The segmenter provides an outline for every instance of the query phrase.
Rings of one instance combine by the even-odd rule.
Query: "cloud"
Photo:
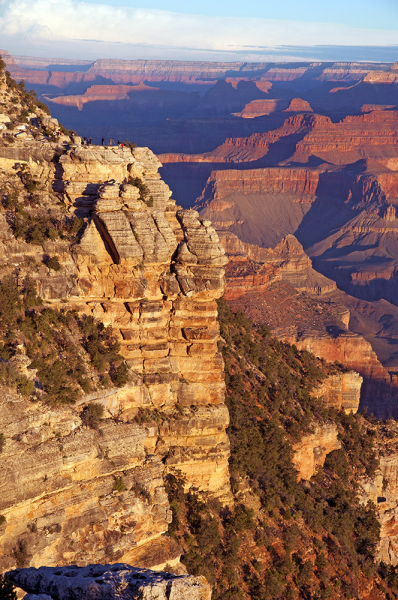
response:
[[[363,29],[331,24],[230,17],[211,17],[174,13],[160,10],[113,7],[102,4],[90,4],[77,0],[0,0],[0,34],[7,40],[14,40],[13,47],[20,39],[36,44],[46,40],[61,43],[94,40],[107,44],[119,44],[131,46],[158,47],[232,53],[237,52],[251,53],[258,51],[266,55],[268,50],[282,45],[297,46],[328,45],[359,46],[385,46],[398,44],[398,31]]]

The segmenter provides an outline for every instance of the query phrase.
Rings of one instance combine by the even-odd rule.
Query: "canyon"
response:
[[[173,183],[181,174],[180,185],[181,194],[190,185],[193,191],[203,188],[194,205],[204,218],[211,219],[219,233],[231,232],[243,242],[263,248],[275,248],[283,237],[294,234],[312,260],[317,271],[337,284],[339,300],[351,310],[354,330],[371,342],[383,363],[394,378],[396,370],[396,357],[394,348],[396,303],[396,213],[398,193],[396,170],[397,134],[397,111],[374,110],[357,116],[348,116],[335,124],[329,117],[309,113],[286,117],[283,126],[265,133],[257,133],[245,138],[227,138],[224,143],[209,153],[192,155],[171,153],[159,156],[164,165],[163,171]],[[391,315],[387,325],[386,314]]]
[[[336,110],[348,114],[356,113],[363,104],[395,105],[394,82],[377,84],[364,82],[365,77],[374,72],[381,74],[390,72],[392,64],[356,63],[223,63],[168,61],[126,61],[101,59],[93,62],[10,56],[6,50],[0,50],[9,71],[16,81],[23,79],[29,87],[33,87],[42,99],[50,104],[53,114],[66,126],[99,143],[103,137],[123,140],[128,139],[142,146],[149,146],[156,153],[179,152],[210,152],[231,135],[240,137],[269,130],[281,125],[287,112],[312,111],[328,114]],[[344,101],[347,93],[367,98],[357,110],[358,100]],[[119,93],[110,91],[110,87],[119,88]],[[129,86],[131,90],[122,91],[121,86]],[[365,95],[360,86],[370,90]]]
[[[23,327],[13,342],[13,355],[1,361],[35,386],[33,401],[11,382],[3,386],[0,417],[0,464],[6,476],[0,489],[0,549],[4,571],[25,565],[40,568],[14,571],[12,580],[30,593],[47,594],[53,577],[63,577],[74,563],[74,576],[111,579],[107,563],[119,565],[186,573],[180,560],[195,529],[195,496],[207,499],[210,537],[217,514],[217,527],[228,532],[228,521],[245,502],[256,517],[255,533],[242,544],[252,577],[255,570],[255,551],[265,562],[283,557],[282,531],[292,526],[290,500],[269,509],[247,474],[231,486],[231,444],[236,454],[235,423],[226,435],[233,409],[231,380],[226,388],[223,354],[228,358],[227,374],[236,386],[242,385],[242,406],[248,405],[248,390],[258,393],[254,411],[268,405],[273,392],[273,363],[267,376],[250,354],[256,332],[244,352],[221,334],[217,303],[222,294],[234,311],[242,311],[260,328],[267,324],[276,361],[283,363],[290,396],[297,405],[282,411],[284,435],[291,445],[294,477],[308,494],[323,469],[332,482],[331,459],[349,450],[343,435],[344,416],[361,425],[363,438],[374,437],[378,466],[371,475],[363,465],[353,466],[363,508],[373,501],[382,531],[376,559],[397,565],[396,434],[393,421],[376,424],[357,413],[365,408],[382,420],[397,416],[396,296],[397,112],[392,103],[351,105],[358,114],[321,115],[322,99],[310,98],[313,82],[329,82],[327,94],[338,96],[362,85],[395,85],[395,68],[390,65],[242,65],[198,64],[195,73],[190,64],[106,61],[76,63],[72,71],[56,71],[56,63],[4,57],[14,77],[42,86],[44,100],[83,113],[95,103],[134,102],[151,111],[146,94],[160,103],[161,82],[192,87],[188,107],[185,87],[168,89],[172,111],[184,106],[190,116],[185,135],[189,139],[191,127],[216,127],[215,135],[204,143],[214,147],[188,153],[181,131],[186,124],[167,123],[162,144],[166,145],[167,127],[175,128],[167,153],[156,156],[150,149],[133,144],[85,145],[81,136],[66,130],[39,105],[28,106],[23,86],[11,86],[7,75],[0,80],[1,103],[0,183],[2,194],[0,225],[2,280],[31,281],[44,305],[34,305],[33,312],[49,311],[112,328],[128,378],[121,386],[111,378],[107,384],[89,367],[89,392],[80,384],[75,404],[46,402],[39,370],[30,358],[30,341]],[[155,597],[150,581],[166,597],[192,592],[170,591],[170,581],[196,588],[193,597],[210,597],[207,582],[141,572],[149,582],[144,597]],[[293,515],[308,538],[312,563],[320,553],[320,542],[295,505]],[[18,230],[23,217],[32,223],[48,217],[58,234],[46,230],[45,239],[33,238],[32,229]],[[168,488],[180,476],[179,502],[185,493],[189,528],[179,539],[173,534],[186,517]],[[377,573],[368,585],[361,581],[364,598],[383,598]],[[308,418],[303,397],[315,411],[307,431],[295,432],[297,415]],[[276,542],[259,550],[256,535],[277,526]],[[293,371],[298,380],[314,377],[310,396],[292,385]],[[89,407],[101,407],[102,416],[93,426],[86,418]],[[49,570],[40,585],[35,578],[42,565],[62,567],[59,571]],[[177,201],[186,194],[183,208],[176,203],[168,183],[178,178]],[[150,141],[169,108],[144,133]],[[72,239],[59,224],[79,224]],[[84,364],[89,362],[75,335],[76,351]],[[247,575],[242,580],[246,597],[253,593]],[[124,583],[132,568],[120,566]],[[230,126],[237,135],[224,135]]]

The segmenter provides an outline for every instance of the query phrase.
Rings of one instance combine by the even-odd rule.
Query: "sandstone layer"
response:
[[[28,57],[11,57],[7,51],[0,50],[14,78],[23,78],[29,83],[50,83],[60,88],[72,81],[86,80],[91,81],[97,76],[106,77],[115,83],[138,83],[144,81],[165,81],[203,84],[225,78],[230,80],[255,79],[261,80],[265,76],[268,81],[293,81],[313,72],[315,78],[339,81],[344,80],[351,82],[358,81],[370,72],[382,69],[388,71],[391,64],[355,63],[334,63],[332,67],[329,63],[311,63],[298,67],[293,63],[253,62],[223,62],[132,60],[100,59],[93,62],[85,61],[71,61],[74,66],[82,64],[82,72],[73,72],[51,70],[51,64],[67,65],[68,61],[64,60],[32,58]],[[45,66],[46,70],[39,69]]]
[[[380,543],[378,547],[377,559],[388,564],[398,565],[398,527],[397,523],[398,513],[398,433],[395,421],[389,420],[383,425],[379,425],[375,445],[379,461],[379,466],[373,478],[362,478],[359,489],[361,501],[365,504],[369,501],[374,503],[379,521],[381,525],[380,538]]]
[[[164,535],[171,517],[164,488],[165,473],[177,470],[185,477],[187,487],[205,491],[224,499],[229,497],[227,410],[224,403],[225,386],[222,357],[217,348],[219,332],[216,301],[224,289],[224,251],[210,222],[201,220],[196,211],[179,210],[158,173],[160,163],[149,149],[83,146],[80,138],[60,134],[57,122],[47,122],[54,132],[43,136],[34,123],[38,116],[34,114],[28,124],[14,134],[12,144],[0,143],[0,177],[3,185],[19,181],[14,172],[23,166],[40,187],[40,208],[52,215],[80,216],[84,225],[74,245],[61,238],[34,245],[16,238],[2,215],[0,252],[4,275],[18,271],[21,279],[29,274],[46,306],[77,310],[79,315],[89,315],[113,327],[131,375],[125,387],[100,389],[82,397],[76,407],[54,408],[32,403],[10,392],[3,396],[0,427],[6,442],[0,457],[5,476],[1,498],[0,550],[4,566],[83,564],[122,559],[145,567],[178,563],[180,548]],[[81,408],[90,403],[102,403],[106,417],[97,432],[82,425]],[[47,256],[57,256],[61,268],[52,272],[43,262]],[[11,96],[1,80],[0,91],[6,106]]]
[[[70,409],[53,409],[35,404],[10,393],[3,396],[1,404],[1,427],[6,442],[0,457],[0,463],[4,476],[1,487],[0,513],[5,519],[0,526],[0,543],[1,565],[3,569],[25,564],[40,565],[85,564],[90,561],[101,562],[129,557],[137,564],[162,567],[169,561],[176,563],[181,552],[177,544],[161,535],[167,530],[171,517],[163,479],[164,466],[158,457],[146,453],[144,444],[147,437],[145,429],[134,424],[108,421],[96,431],[83,427],[79,415]],[[117,478],[123,482],[123,491],[115,491]]]
[[[298,290],[321,296],[333,292],[336,288],[335,283],[314,270],[311,261],[304,251],[302,246],[293,235],[288,235],[274,248],[263,248],[243,242],[235,235],[228,232],[220,231],[220,239],[229,260],[226,270],[228,285],[225,296],[229,301],[244,294],[251,289],[259,290],[273,281],[282,281],[291,284]]]
[[[336,425],[333,424],[316,427],[314,432],[307,436],[303,436],[299,443],[295,444],[293,448],[294,453],[293,462],[298,472],[298,476],[299,480],[310,480],[316,473],[318,469],[323,467],[327,454],[333,451],[341,448],[341,443],[339,439]]]

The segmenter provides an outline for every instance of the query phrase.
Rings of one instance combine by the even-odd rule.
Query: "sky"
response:
[[[398,0],[244,0],[217,1],[210,0],[0,0],[0,47],[15,55],[22,55],[93,60],[97,58],[250,61],[356,60],[394,62],[398,60]]]

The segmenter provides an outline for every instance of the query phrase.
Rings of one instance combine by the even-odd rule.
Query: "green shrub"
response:
[[[154,197],[150,196],[150,192],[148,187],[141,178],[137,177],[134,178],[130,177],[129,180],[129,184],[133,185],[139,189],[140,195],[140,199],[145,202],[149,207],[153,206],[153,198]]]
[[[113,490],[121,494],[125,489],[125,484],[122,476],[120,477],[115,476],[114,486]]]
[[[149,503],[151,502],[151,495],[149,491],[144,488],[144,486],[137,482],[132,486],[131,491],[133,491],[136,497],[139,497]]]
[[[53,404],[74,403],[83,392],[87,393],[95,389],[95,384],[91,382],[90,370],[99,380],[99,386],[108,386],[112,384],[110,377],[111,372],[117,385],[123,385],[126,380],[127,365],[123,363],[119,351],[120,346],[110,327],[106,327],[92,317],[82,316],[73,311],[43,308],[42,301],[37,295],[36,284],[28,278],[18,284],[12,277],[6,276],[0,283],[0,360],[0,382],[8,386],[17,388],[20,393],[28,396],[34,392],[34,384],[25,377],[20,375],[9,361],[15,354],[15,336],[24,336],[27,356],[31,359],[31,369],[37,369],[37,376],[43,385],[42,399]]]
[[[19,376],[18,380],[17,389],[20,394],[24,396],[31,396],[35,390],[34,382],[30,380],[23,376]]]
[[[56,271],[62,270],[61,269],[62,267],[57,256],[55,256],[48,258],[48,260],[46,262],[46,266],[50,269]]]
[[[112,381],[116,386],[117,387],[121,387],[125,385],[128,381],[129,369],[126,363],[124,362],[118,366],[111,374],[111,377]]]
[[[325,461],[324,468],[329,469],[333,472],[346,483],[348,481],[350,469],[345,451],[342,449],[332,451],[332,452],[327,455]]]
[[[48,115],[51,116],[51,112],[49,108],[46,104],[41,101],[37,101],[37,107],[39,108]]]
[[[83,425],[91,428],[97,430],[104,413],[104,408],[101,404],[95,403],[91,403],[85,406],[81,414],[81,418]]]
[[[8,210],[15,210],[18,205],[19,197],[17,190],[13,190],[13,191],[8,192],[6,196],[3,201],[3,203],[4,207]]]
[[[22,309],[22,303],[17,285],[15,281],[11,276],[6,276],[0,283],[0,329],[7,330],[13,326]]]

